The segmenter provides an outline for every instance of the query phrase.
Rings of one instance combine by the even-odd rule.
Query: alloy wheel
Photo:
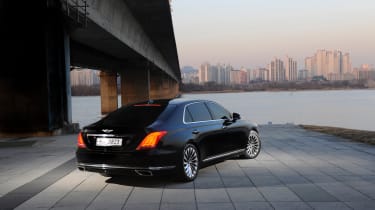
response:
[[[183,155],[183,167],[185,175],[189,180],[193,180],[196,177],[198,170],[199,159],[198,158],[197,149],[192,145],[187,145],[184,150]]]
[[[253,131],[251,131],[249,135],[247,145],[246,147],[246,151],[248,158],[252,159],[256,157],[258,154],[260,150],[260,140],[258,135],[257,132]]]

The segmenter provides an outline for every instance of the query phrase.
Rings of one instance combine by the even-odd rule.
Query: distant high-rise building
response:
[[[309,71],[310,76],[315,76],[317,75],[317,71],[316,56],[311,56],[313,57],[309,57],[305,58],[305,69]]]
[[[253,70],[249,69],[246,70],[247,74],[247,81],[248,83],[253,80],[254,80],[253,75]]]
[[[307,80],[309,77],[309,70],[305,69],[301,69],[303,70],[299,70],[298,73],[298,80]]]
[[[225,66],[225,83],[226,85],[230,84],[230,73],[233,69],[234,68],[230,65],[228,64],[226,65]]]
[[[211,82],[215,82],[219,84],[230,84],[230,71],[233,69],[232,66],[228,65],[216,64],[218,65],[211,65],[208,63],[203,63],[200,67],[199,72],[198,70],[199,83]]]
[[[342,63],[342,52],[337,50],[333,50],[335,51],[327,51],[327,55],[328,57],[327,61],[328,63],[327,74],[328,75],[324,76],[330,80],[342,80]]]
[[[284,81],[285,79],[285,70],[283,61],[281,59],[275,58],[269,65],[269,71],[270,81]]]
[[[262,81],[268,81],[269,79],[269,70],[265,68],[258,68],[252,71],[252,73],[253,77],[252,75],[253,80]]]
[[[233,84],[247,84],[247,71],[239,70],[233,70],[231,71],[230,72],[230,83]]]
[[[370,71],[371,70],[375,70],[374,65],[370,64],[362,64],[360,68],[360,70]]]
[[[351,73],[352,71],[352,65],[350,57],[350,54],[349,53],[345,53],[343,56],[342,62],[342,66],[343,70],[341,71],[345,74],[346,73]]]
[[[291,58],[287,56],[284,63],[285,67],[285,79],[289,81],[296,81],[298,78],[297,66],[297,62]]]
[[[181,72],[182,82],[186,84],[192,83],[197,84],[199,83],[198,70],[197,70],[190,66],[186,66],[181,68]]]
[[[217,71],[217,81],[215,81],[219,84],[223,84],[227,85],[230,84],[230,72],[233,68],[229,65],[222,64],[218,64],[216,65]]]
[[[315,53],[316,67],[316,75],[314,76],[324,76],[326,79],[328,75],[328,61],[327,51],[323,49],[322,50],[318,50],[316,54]]]
[[[199,83],[204,83],[208,81],[208,73],[210,66],[210,64],[209,63],[205,63],[201,65],[199,69],[198,75],[199,79]]]
[[[352,72],[351,62],[349,53],[344,54],[339,50],[329,50],[321,49],[316,52],[314,56],[305,58],[305,68],[310,71],[311,76],[322,76],[329,80],[341,80],[345,79],[344,74]]]
[[[210,82],[216,82],[217,84],[218,80],[218,67],[216,66],[210,66],[209,70],[208,68],[208,72],[207,81]]]

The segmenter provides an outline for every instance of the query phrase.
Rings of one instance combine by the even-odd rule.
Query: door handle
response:
[[[201,133],[197,130],[193,130],[192,133],[194,134],[198,134]]]
[[[228,127],[224,125],[222,128],[222,129],[226,129]]]

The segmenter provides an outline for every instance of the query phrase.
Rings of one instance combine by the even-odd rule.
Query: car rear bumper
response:
[[[78,162],[77,165],[78,169],[82,171],[87,171],[96,172],[109,175],[114,174],[136,174],[142,176],[152,176],[156,174],[162,174],[175,169],[177,167],[173,165],[169,166],[145,167],[138,167],[122,166],[118,165],[102,164],[98,164],[82,163]]]
[[[129,154],[119,153],[99,153],[97,152],[79,149],[76,153],[77,161],[77,167],[79,170],[86,171],[95,172],[110,176],[111,175],[132,175],[151,176],[161,174],[170,174],[176,167],[176,152],[158,151],[151,153],[133,153]]]

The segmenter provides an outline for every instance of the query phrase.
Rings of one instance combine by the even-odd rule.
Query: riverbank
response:
[[[341,128],[325,126],[304,125],[300,125],[300,127],[304,128],[304,129],[312,131],[319,132],[336,136],[351,140],[353,141],[366,143],[368,144],[375,145],[375,131],[356,130],[352,129]]]
[[[227,90],[211,91],[207,90],[195,91],[181,91],[181,94],[201,94],[220,93],[238,93],[257,92],[295,92],[314,91],[339,91],[343,90],[347,91],[356,90],[374,90],[375,88],[327,88],[325,89],[277,89],[257,90]]]

